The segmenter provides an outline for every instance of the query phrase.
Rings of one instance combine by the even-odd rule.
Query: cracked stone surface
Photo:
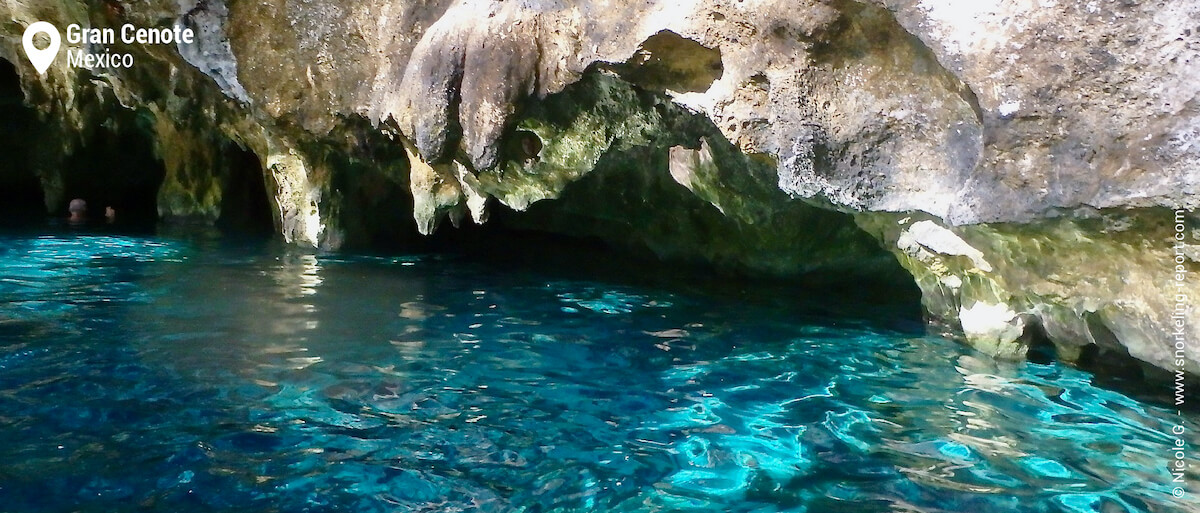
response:
[[[146,1],[8,0],[0,5],[0,58],[12,62],[43,134],[32,166],[52,211],[64,205],[61,163],[105,131],[146,133],[166,171],[157,202],[161,216],[217,220],[229,182],[228,152],[247,151],[258,157],[279,233],[290,242],[328,248],[381,240],[501,217],[521,227],[595,237],[658,255],[770,275],[827,274],[877,267],[880,257],[897,259],[921,288],[930,319],[992,355],[1019,358],[1034,340],[1046,338],[1069,360],[1098,348],[1168,368],[1174,354],[1169,323],[1172,220],[1178,209],[1189,224],[1179,266],[1200,272],[1195,255],[1200,157],[1200,2],[1101,2],[1094,0],[898,0],[594,1],[376,0]],[[137,59],[133,69],[78,71],[60,59],[40,78],[19,52],[22,30],[37,20],[94,27],[183,25],[197,30],[198,42],[189,46],[113,46]],[[1183,289],[1200,298],[1199,280]]]

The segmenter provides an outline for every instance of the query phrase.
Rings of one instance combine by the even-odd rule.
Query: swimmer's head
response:
[[[88,207],[85,200],[77,198],[70,201],[68,210],[71,215],[72,219],[81,219],[86,213]]]

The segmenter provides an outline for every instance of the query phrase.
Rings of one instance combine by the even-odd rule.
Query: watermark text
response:
[[[1174,404],[1178,409],[1179,421],[1170,430],[1173,442],[1169,450],[1170,457],[1168,467],[1171,477],[1172,495],[1178,498],[1184,498],[1187,490],[1186,474],[1189,448],[1185,439],[1186,429],[1183,423],[1182,409],[1186,401],[1186,379],[1187,353],[1191,307],[1191,299],[1186,291],[1190,273],[1185,264],[1188,260],[1187,249],[1187,216],[1185,210],[1175,210],[1173,222],[1173,269],[1172,282],[1174,286],[1172,309],[1169,326],[1171,330],[1173,353],[1174,378],[1173,382]]]

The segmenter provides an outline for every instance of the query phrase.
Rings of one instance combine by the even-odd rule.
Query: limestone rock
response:
[[[1200,182],[1200,84],[1193,76],[1200,59],[1200,4],[1191,1],[1158,3],[1124,2],[1115,5],[1091,1],[942,2],[929,0],[883,0],[903,26],[928,46],[939,62],[969,87],[977,100],[986,141],[979,165],[965,171],[956,203],[948,213],[934,213],[956,224],[1031,219],[1055,209],[1151,207],[1196,208]]]
[[[149,137],[164,168],[157,204],[161,215],[218,218],[231,182],[227,154],[248,150],[258,158],[278,231],[291,242],[324,247],[397,239],[463,218],[595,237],[666,258],[703,261],[760,274],[833,274],[877,266],[881,256],[899,261],[919,285],[930,319],[993,355],[1015,357],[1045,337],[1069,360],[1097,350],[1127,354],[1161,367],[1173,367],[1174,337],[1171,324],[1174,216],[1182,212],[1184,271],[1195,272],[1200,180],[1200,84],[1193,73],[1200,57],[1200,3],[1100,3],[1087,0],[749,0],[505,1],[473,0],[150,1],[137,3],[15,0],[0,4],[0,57],[13,64],[45,139],[33,170],[51,208],[58,208],[73,178],[62,166],[106,131]],[[77,70],[60,60],[41,78],[16,51],[24,27],[36,20],[91,26],[189,26],[198,32],[192,46],[117,45],[138,61],[132,69]],[[1197,373],[1195,345],[1186,348],[1189,370]],[[1200,298],[1195,279],[1178,288]]]
[[[960,308],[959,319],[965,335],[982,351],[993,356],[1003,358],[1021,358],[1025,356],[1027,349],[1019,340],[1026,328],[1024,321],[1007,305],[978,302],[973,305]]]

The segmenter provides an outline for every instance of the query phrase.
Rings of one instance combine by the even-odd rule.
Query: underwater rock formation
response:
[[[61,165],[104,131],[144,133],[163,167],[156,203],[160,216],[219,220],[245,164],[238,152],[256,155],[276,229],[289,242],[328,248],[431,233],[444,221],[485,223],[496,208],[513,227],[592,236],[671,259],[693,259],[764,275],[796,275],[873,269],[886,249],[915,278],[932,321],[996,357],[1023,357],[1030,344],[1047,338],[1067,360],[1126,353],[1158,367],[1174,368],[1176,331],[1171,322],[1175,293],[1200,298],[1200,278],[1174,283],[1175,268],[1198,273],[1200,157],[1200,83],[1191,72],[1200,61],[1200,3],[1112,3],[1074,0],[1000,2],[899,0],[626,1],[615,9],[610,2],[327,0],[89,2],[13,0],[1,5],[0,56],[15,66],[26,103],[39,112],[38,139],[31,165],[51,210],[62,208],[70,185]],[[78,69],[59,58],[43,77],[18,53],[23,28],[38,20],[92,27],[190,27],[198,41],[171,46],[111,44],[137,61],[130,69]],[[1200,345],[1186,348],[1187,370],[1200,373]],[[1200,340],[1200,323],[1190,323],[1181,338]],[[1174,248],[1177,223],[1185,243]]]

